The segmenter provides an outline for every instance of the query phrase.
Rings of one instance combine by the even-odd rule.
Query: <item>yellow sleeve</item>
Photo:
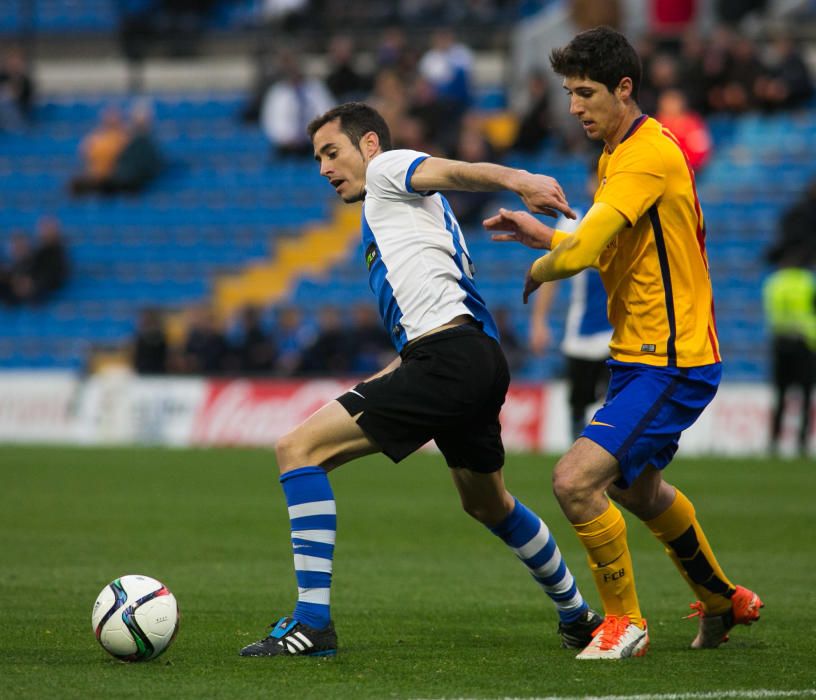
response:
[[[606,204],[596,202],[587,213],[574,233],[568,234],[561,231],[555,231],[560,235],[558,242],[553,235],[553,251],[534,262],[530,272],[536,282],[547,282],[571,276],[586,268],[595,266],[601,253],[617,234],[627,226],[628,222],[618,210]]]
[[[561,230],[555,229],[553,233],[551,244],[551,250],[555,248],[565,239],[572,234]]]
[[[641,218],[664,192],[666,179],[666,167],[660,152],[650,143],[633,144],[620,153],[619,157],[611,161],[607,170],[606,181],[596,194],[595,202],[607,204],[621,213],[631,226]]]

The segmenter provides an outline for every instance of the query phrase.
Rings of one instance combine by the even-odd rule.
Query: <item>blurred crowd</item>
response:
[[[239,120],[264,132],[274,159],[313,157],[305,124],[338,102],[365,99],[381,112],[391,128],[394,145],[467,161],[506,161],[514,154],[539,154],[544,148],[585,149],[589,144],[582,134],[577,139],[552,114],[564,111],[564,95],[554,90],[548,65],[537,65],[520,78],[523,94],[502,104],[486,106],[476,98],[476,52],[459,29],[511,22],[549,3],[542,1],[476,0],[460,3],[426,0],[375,3],[359,0],[257,0],[247,18],[263,39],[254,45],[257,71]],[[762,10],[767,2],[717,0],[713,28],[702,30],[694,15],[702,4],[691,0],[651,1],[647,31],[638,41],[644,68],[638,103],[675,133],[698,172],[711,160],[713,143],[706,120],[713,115],[790,110],[812,103],[814,85],[801,49],[788,33],[778,31],[760,36],[735,28],[752,11]],[[200,307],[189,312],[183,344],[168,342],[160,309],[143,312],[134,346],[134,366],[141,372],[259,373],[287,376],[333,373],[364,374],[379,367],[390,345],[370,311],[326,309],[306,321],[298,309],[289,306],[273,312],[247,308],[236,323],[218,324],[212,311]],[[138,194],[150,186],[167,166],[155,133],[151,103],[137,98],[127,114],[117,107],[106,107],[79,147],[77,171],[66,185],[72,196]],[[123,53],[131,62],[140,63],[158,41],[170,55],[187,55],[222,2],[218,0],[123,0],[119,5]],[[69,270],[58,222],[44,217],[35,236],[12,234],[0,261],[0,301],[10,305],[41,301],[64,284]],[[0,64],[0,131],[18,132],[34,125],[36,88],[24,51],[9,45]],[[786,241],[814,241],[816,189],[812,188],[786,215],[776,247],[768,251],[768,262],[778,265]],[[564,0],[576,28],[605,23],[624,29],[620,1]],[[323,61],[302,52],[290,34],[317,17],[334,17],[335,23],[326,29]],[[494,204],[482,194],[452,192],[448,197],[462,225],[475,229]],[[336,27],[377,29],[365,35],[353,31],[330,34]],[[434,27],[420,36],[409,31],[417,26]],[[508,327],[504,344],[512,345],[515,336]],[[140,90],[138,75],[130,88]]]
[[[394,358],[395,351],[373,305],[366,300],[347,309],[326,305],[307,313],[297,306],[289,304],[267,309],[250,306],[243,308],[236,318],[223,323],[219,321],[213,309],[205,305],[188,309],[183,336],[173,343],[165,318],[161,309],[146,309],[142,311],[131,346],[131,359],[134,370],[140,374],[190,374],[212,376],[235,375],[292,377],[345,376],[368,376],[380,370]],[[506,308],[499,307],[494,314],[511,369],[518,369],[526,360],[526,350],[519,341],[510,321],[510,314]]]

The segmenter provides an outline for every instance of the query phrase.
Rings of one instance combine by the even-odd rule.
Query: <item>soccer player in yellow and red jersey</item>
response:
[[[699,600],[692,605],[700,623],[692,648],[718,647],[735,624],[749,624],[758,619],[762,602],[755,593],[734,584],[723,574],[687,497],[663,479],[662,472],[676,452],[681,433],[693,423],[715,395],[721,376],[721,361],[705,245],[705,225],[692,171],[676,138],[657,121],[641,113],[636,100],[642,67],[636,52],[623,35],[605,26],[579,33],[566,47],[552,51],[551,62],[570,98],[570,112],[579,119],[589,138],[606,144],[598,165],[598,186],[591,209],[572,235],[550,228],[527,213],[503,210],[484,222],[498,241],[512,241],[552,251],[532,264],[525,281],[524,300],[544,282],[569,277],[590,266],[598,267],[608,295],[608,316],[613,329],[610,366],[611,379],[606,402],[554,469],[553,492],[588,553],[588,560],[605,609],[605,621],[578,659],[616,659],[645,654],[650,640],[638,601],[625,522],[613,500],[640,518],[657,537]]]

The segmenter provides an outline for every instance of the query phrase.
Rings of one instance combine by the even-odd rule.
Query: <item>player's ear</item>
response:
[[[364,156],[369,159],[375,155],[380,149],[380,144],[378,135],[373,131],[368,131],[362,138],[360,142],[360,149]]]
[[[624,100],[632,98],[633,90],[633,83],[631,77],[623,77],[619,83],[616,89],[617,94],[620,99]]]

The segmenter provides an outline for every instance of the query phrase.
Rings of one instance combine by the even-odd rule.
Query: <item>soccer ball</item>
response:
[[[131,662],[148,661],[157,657],[169,647],[178,630],[179,612],[175,597],[162,583],[150,577],[139,575],[127,575],[116,579],[101,591],[94,604],[92,612],[92,626],[97,639],[103,648],[119,660]]]

